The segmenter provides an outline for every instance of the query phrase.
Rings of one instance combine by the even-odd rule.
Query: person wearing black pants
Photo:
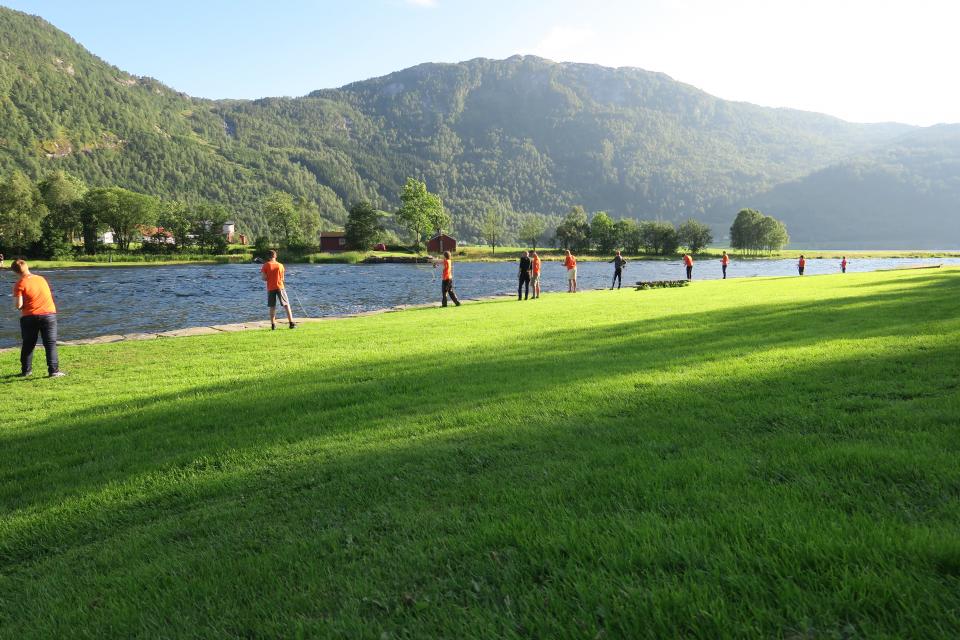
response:
[[[13,296],[16,308],[21,312],[20,324],[22,340],[20,377],[26,377],[32,374],[33,352],[40,337],[45,349],[47,368],[49,377],[60,377],[65,374],[59,370],[57,346],[57,312],[49,285],[44,277],[30,273],[27,263],[22,258],[13,262],[10,269],[20,276],[13,288]]]
[[[460,306],[461,304],[456,295],[453,288],[453,269],[450,251],[444,251],[442,263],[443,267],[442,278],[442,307],[448,307],[447,298],[449,297],[454,302],[456,306]],[[437,266],[435,261],[434,266]]]
[[[529,256],[529,253],[525,251],[521,257],[519,263],[519,268],[518,301],[528,299],[531,279],[530,274],[532,266],[532,262]]]
[[[622,284],[622,271],[626,263],[626,259],[622,258],[621,251],[618,250],[613,260],[609,261],[609,262],[614,264],[615,268],[612,283],[610,289],[613,289],[615,284],[617,289],[620,289]]]

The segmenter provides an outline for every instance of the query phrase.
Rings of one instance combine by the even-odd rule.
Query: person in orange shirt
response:
[[[442,297],[442,307],[448,307],[447,300],[448,294],[450,299],[454,302],[456,306],[460,306],[461,304],[456,295],[453,288],[453,267],[450,251],[444,251],[442,261],[434,261],[434,269],[439,262],[443,265],[441,289]]]
[[[290,329],[295,328],[291,307],[286,293],[284,279],[285,269],[283,264],[278,262],[276,251],[272,250],[268,252],[269,259],[261,266],[261,275],[266,284],[268,295],[268,302],[271,330],[275,330],[276,308],[277,300],[285,308]]]
[[[31,376],[33,355],[38,338],[42,338],[49,377],[61,377],[66,374],[59,370],[57,343],[57,311],[49,285],[44,277],[31,273],[27,264],[23,259],[17,259],[11,265],[11,270],[19,276],[12,293],[16,309],[21,312],[20,325],[23,344],[21,350],[21,377]]]
[[[694,262],[692,258],[689,254],[684,254],[683,258],[683,262],[686,268],[686,280],[692,280],[693,266]]]
[[[571,250],[567,249],[564,264],[567,270],[568,288],[568,292],[577,292],[577,266],[576,258],[572,255]]]
[[[727,268],[729,264],[730,260],[728,254],[724,250],[721,259],[721,263],[722,269],[723,279],[727,279]]]
[[[532,276],[533,298],[535,299],[540,297],[540,286],[541,260],[536,251],[532,251]]]
[[[797,263],[799,275],[802,276],[804,275],[806,261],[804,255],[801,254]]]
[[[842,272],[842,273],[846,274],[847,264],[848,264],[847,260],[844,255],[840,264]],[[1,256],[0,256],[1,259],[3,257]]]

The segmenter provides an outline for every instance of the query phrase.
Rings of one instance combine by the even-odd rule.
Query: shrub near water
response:
[[[0,437],[0,634],[4,637],[633,637],[950,638],[960,635],[960,466],[960,396],[960,287],[956,271],[698,282],[680,289],[545,295],[540,301],[470,304],[302,326],[293,332],[267,331],[62,350],[70,375],[60,381],[3,379]],[[14,372],[18,356],[0,353],[0,368]]]

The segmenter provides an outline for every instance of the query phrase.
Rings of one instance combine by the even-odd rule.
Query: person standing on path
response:
[[[621,252],[618,250],[613,260],[608,262],[613,263],[615,268],[612,283],[610,288],[612,291],[615,283],[617,289],[621,289],[622,279],[622,271],[626,264],[626,260],[622,257]]]
[[[723,254],[721,258],[721,265],[722,269],[723,279],[727,279],[727,268],[729,264],[730,260],[728,255],[726,251],[723,251]]]
[[[540,286],[541,264],[541,260],[535,250],[532,253],[532,274],[533,298],[535,299],[540,297]]]
[[[444,251],[443,256],[442,265],[443,269],[442,274],[442,307],[448,307],[447,300],[448,294],[450,299],[454,302],[457,307],[461,305],[454,291],[453,284],[453,267],[450,251]],[[435,269],[437,264],[435,260],[434,267]]]
[[[847,260],[845,256],[843,256],[840,264],[842,273],[846,274],[847,264]]]
[[[571,250],[567,249],[564,264],[567,270],[568,288],[568,292],[571,293],[577,292],[577,266],[576,258],[572,255]]]
[[[16,309],[21,312],[20,324],[22,340],[21,357],[21,377],[26,377],[32,374],[33,353],[39,336],[44,346],[49,378],[61,377],[66,374],[59,370],[59,364],[57,346],[57,311],[49,285],[45,278],[31,273],[27,264],[22,258],[13,261],[10,268],[19,277],[13,288],[12,294]]]
[[[527,251],[524,251],[519,262],[519,270],[518,275],[519,279],[518,290],[518,301],[529,298],[529,291],[530,289],[532,262]],[[524,292],[524,285],[526,289]]]
[[[689,254],[684,254],[683,258],[683,262],[686,268],[686,277],[687,281],[692,280],[692,275],[694,262],[692,258]]]
[[[797,264],[799,275],[802,276],[804,275],[806,261],[804,256],[805,255],[801,254]]]
[[[262,265],[261,270],[262,279],[266,282],[266,286],[268,293],[268,302],[271,331],[276,328],[276,306],[277,300],[285,308],[290,329],[295,328],[291,307],[286,293],[284,279],[285,270],[284,265],[278,262],[276,251],[271,249],[268,253],[269,259]]]

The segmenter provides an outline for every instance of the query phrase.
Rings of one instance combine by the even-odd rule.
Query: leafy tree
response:
[[[292,195],[276,190],[263,201],[262,208],[272,234],[276,238],[282,239],[284,245],[289,246],[298,239],[299,231],[299,216]]]
[[[63,171],[57,171],[48,175],[38,183],[38,187],[48,210],[49,214],[44,221],[45,229],[48,233],[68,242],[72,241],[81,228],[80,211],[80,204],[88,188],[83,181]]]
[[[670,255],[675,253],[679,245],[679,239],[676,230],[672,224],[666,222],[652,221],[646,221],[639,224],[639,242],[646,252],[658,255]]]
[[[713,239],[711,230],[709,226],[694,219],[690,219],[682,223],[677,230],[677,234],[679,243],[687,248],[691,254],[696,254],[711,243]]]
[[[220,254],[226,251],[226,242],[223,232],[223,226],[229,219],[230,215],[227,209],[223,205],[207,202],[203,202],[193,206],[191,218],[191,225],[200,253],[209,253]]]
[[[492,247],[492,251],[495,255],[495,249],[498,244],[502,244],[502,240],[506,230],[506,218],[502,206],[495,205],[488,207],[482,223],[481,230],[482,235],[488,245]]]
[[[379,239],[384,230],[381,213],[369,202],[364,200],[355,203],[350,207],[345,228],[347,246],[352,249],[359,250],[369,250]]]
[[[630,218],[626,218],[617,221],[614,225],[614,232],[616,240],[616,245],[620,247],[629,254],[634,254],[639,253],[641,244],[640,241],[639,227],[636,221]]]
[[[322,227],[323,222],[318,205],[314,202],[300,196],[295,203],[297,216],[295,222],[297,229],[296,237],[307,247],[316,247],[319,243],[319,233]]]
[[[157,223],[163,230],[171,234],[174,240],[174,248],[179,251],[192,245],[194,241],[192,233],[194,226],[187,207],[182,201],[164,201],[160,204]]]
[[[546,230],[546,221],[543,216],[531,213],[524,216],[517,233],[520,240],[535,250]]]
[[[159,208],[159,200],[154,197],[134,192],[114,186],[112,189],[116,195],[116,202],[117,206],[101,213],[101,220],[110,227],[114,234],[114,240],[117,246],[125,250],[129,250],[130,245],[140,226],[155,225]]]
[[[49,214],[39,191],[32,181],[21,171],[14,171],[0,182],[0,237],[5,247],[22,252],[41,237],[41,222]]]
[[[579,251],[590,248],[590,226],[583,206],[577,205],[572,207],[563,220],[556,228],[556,239],[561,248]]]
[[[420,249],[422,236],[432,232],[439,231],[450,225],[450,218],[443,206],[441,199],[436,195],[429,192],[424,182],[409,177],[400,192],[401,207],[397,211],[395,217],[398,223],[411,232],[416,247]]]
[[[94,188],[87,191],[80,204],[80,215],[84,252],[88,254],[95,254],[100,246],[100,235],[106,227],[105,218],[105,212],[112,211],[119,206],[117,192],[112,188]]]
[[[789,242],[789,237],[785,226],[782,222],[753,209],[742,209],[737,215],[730,229],[731,246],[737,249],[753,253],[778,251]]]
[[[595,213],[591,221],[591,239],[594,245],[595,249],[603,253],[609,253],[613,251],[617,245],[617,241],[614,222],[606,212],[602,211]]]

